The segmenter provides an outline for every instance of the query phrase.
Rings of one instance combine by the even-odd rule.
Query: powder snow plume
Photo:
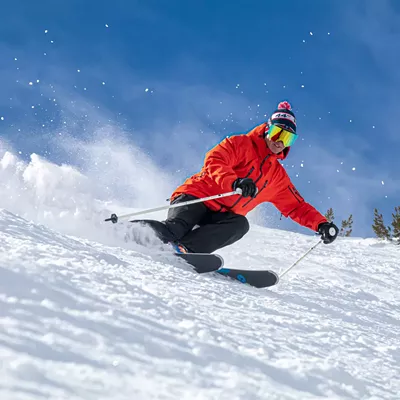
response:
[[[31,154],[28,161],[24,161],[11,150],[4,149],[0,156],[0,190],[3,194],[0,199],[0,207],[36,223],[43,224],[63,233],[102,241],[108,243],[113,240],[110,234],[109,223],[104,225],[104,219],[110,216],[111,212],[131,212],[137,208],[145,208],[164,204],[173,186],[168,175],[159,170],[143,152],[121,139],[118,143],[114,138],[102,137],[95,141],[84,142],[71,138],[64,138],[62,144],[73,164],[55,164],[36,154]],[[162,218],[162,214],[154,214],[151,216]]]

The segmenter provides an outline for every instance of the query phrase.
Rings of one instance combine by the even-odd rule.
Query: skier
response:
[[[338,227],[330,222],[312,206],[303,199],[290,180],[284,168],[279,161],[285,159],[297,138],[295,116],[289,103],[285,101],[280,103],[267,122],[257,126],[246,134],[235,135],[226,138],[207,153],[201,171],[189,178],[172,193],[171,204],[214,195],[238,189],[242,189],[242,194],[190,205],[169,209],[167,219],[161,222],[154,220],[140,220],[130,221],[150,226],[164,243],[171,243],[177,252],[211,253],[218,249],[229,245],[241,239],[249,230],[249,223],[245,215],[262,202],[271,202],[286,217],[290,218],[301,225],[319,233],[325,244],[332,243],[338,235]]]

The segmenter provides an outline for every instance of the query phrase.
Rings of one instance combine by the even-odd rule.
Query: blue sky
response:
[[[88,141],[96,139],[94,132],[107,126],[114,128],[113,140],[120,142],[119,131],[128,137],[129,142],[141,147],[160,167],[174,173],[175,184],[199,169],[205,152],[226,135],[247,130],[264,120],[280,100],[290,100],[296,113],[300,137],[285,164],[292,179],[304,197],[322,212],[333,206],[338,220],[354,214],[354,234],[370,237],[373,208],[378,207],[390,223],[390,214],[399,203],[399,152],[400,136],[397,120],[400,110],[400,2],[384,0],[375,1],[289,0],[285,2],[259,1],[110,1],[20,1],[3,4],[3,19],[0,29],[0,84],[0,136],[26,159],[33,151],[55,162],[79,163],[79,159],[60,144],[66,134]],[[274,225],[293,230],[300,229],[288,221],[279,221],[279,214],[269,206],[263,209]]]

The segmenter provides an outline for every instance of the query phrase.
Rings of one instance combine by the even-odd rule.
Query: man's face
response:
[[[272,153],[277,154],[283,151],[285,147],[282,141],[273,141],[270,139],[266,137],[265,139],[268,147],[272,152]]]

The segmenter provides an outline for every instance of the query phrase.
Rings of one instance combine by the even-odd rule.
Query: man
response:
[[[325,244],[335,241],[339,229],[304,200],[296,189],[279,161],[285,159],[297,138],[295,116],[289,103],[285,101],[280,103],[267,122],[256,127],[247,133],[228,137],[207,153],[202,170],[188,179],[173,192],[171,204],[177,203],[227,192],[238,189],[242,189],[242,194],[170,209],[166,220],[162,222],[153,220],[132,221],[147,225],[153,228],[161,241],[172,243],[178,252],[209,253],[238,241],[249,231],[249,225],[246,214],[262,202],[271,202],[286,217],[320,234]]]

